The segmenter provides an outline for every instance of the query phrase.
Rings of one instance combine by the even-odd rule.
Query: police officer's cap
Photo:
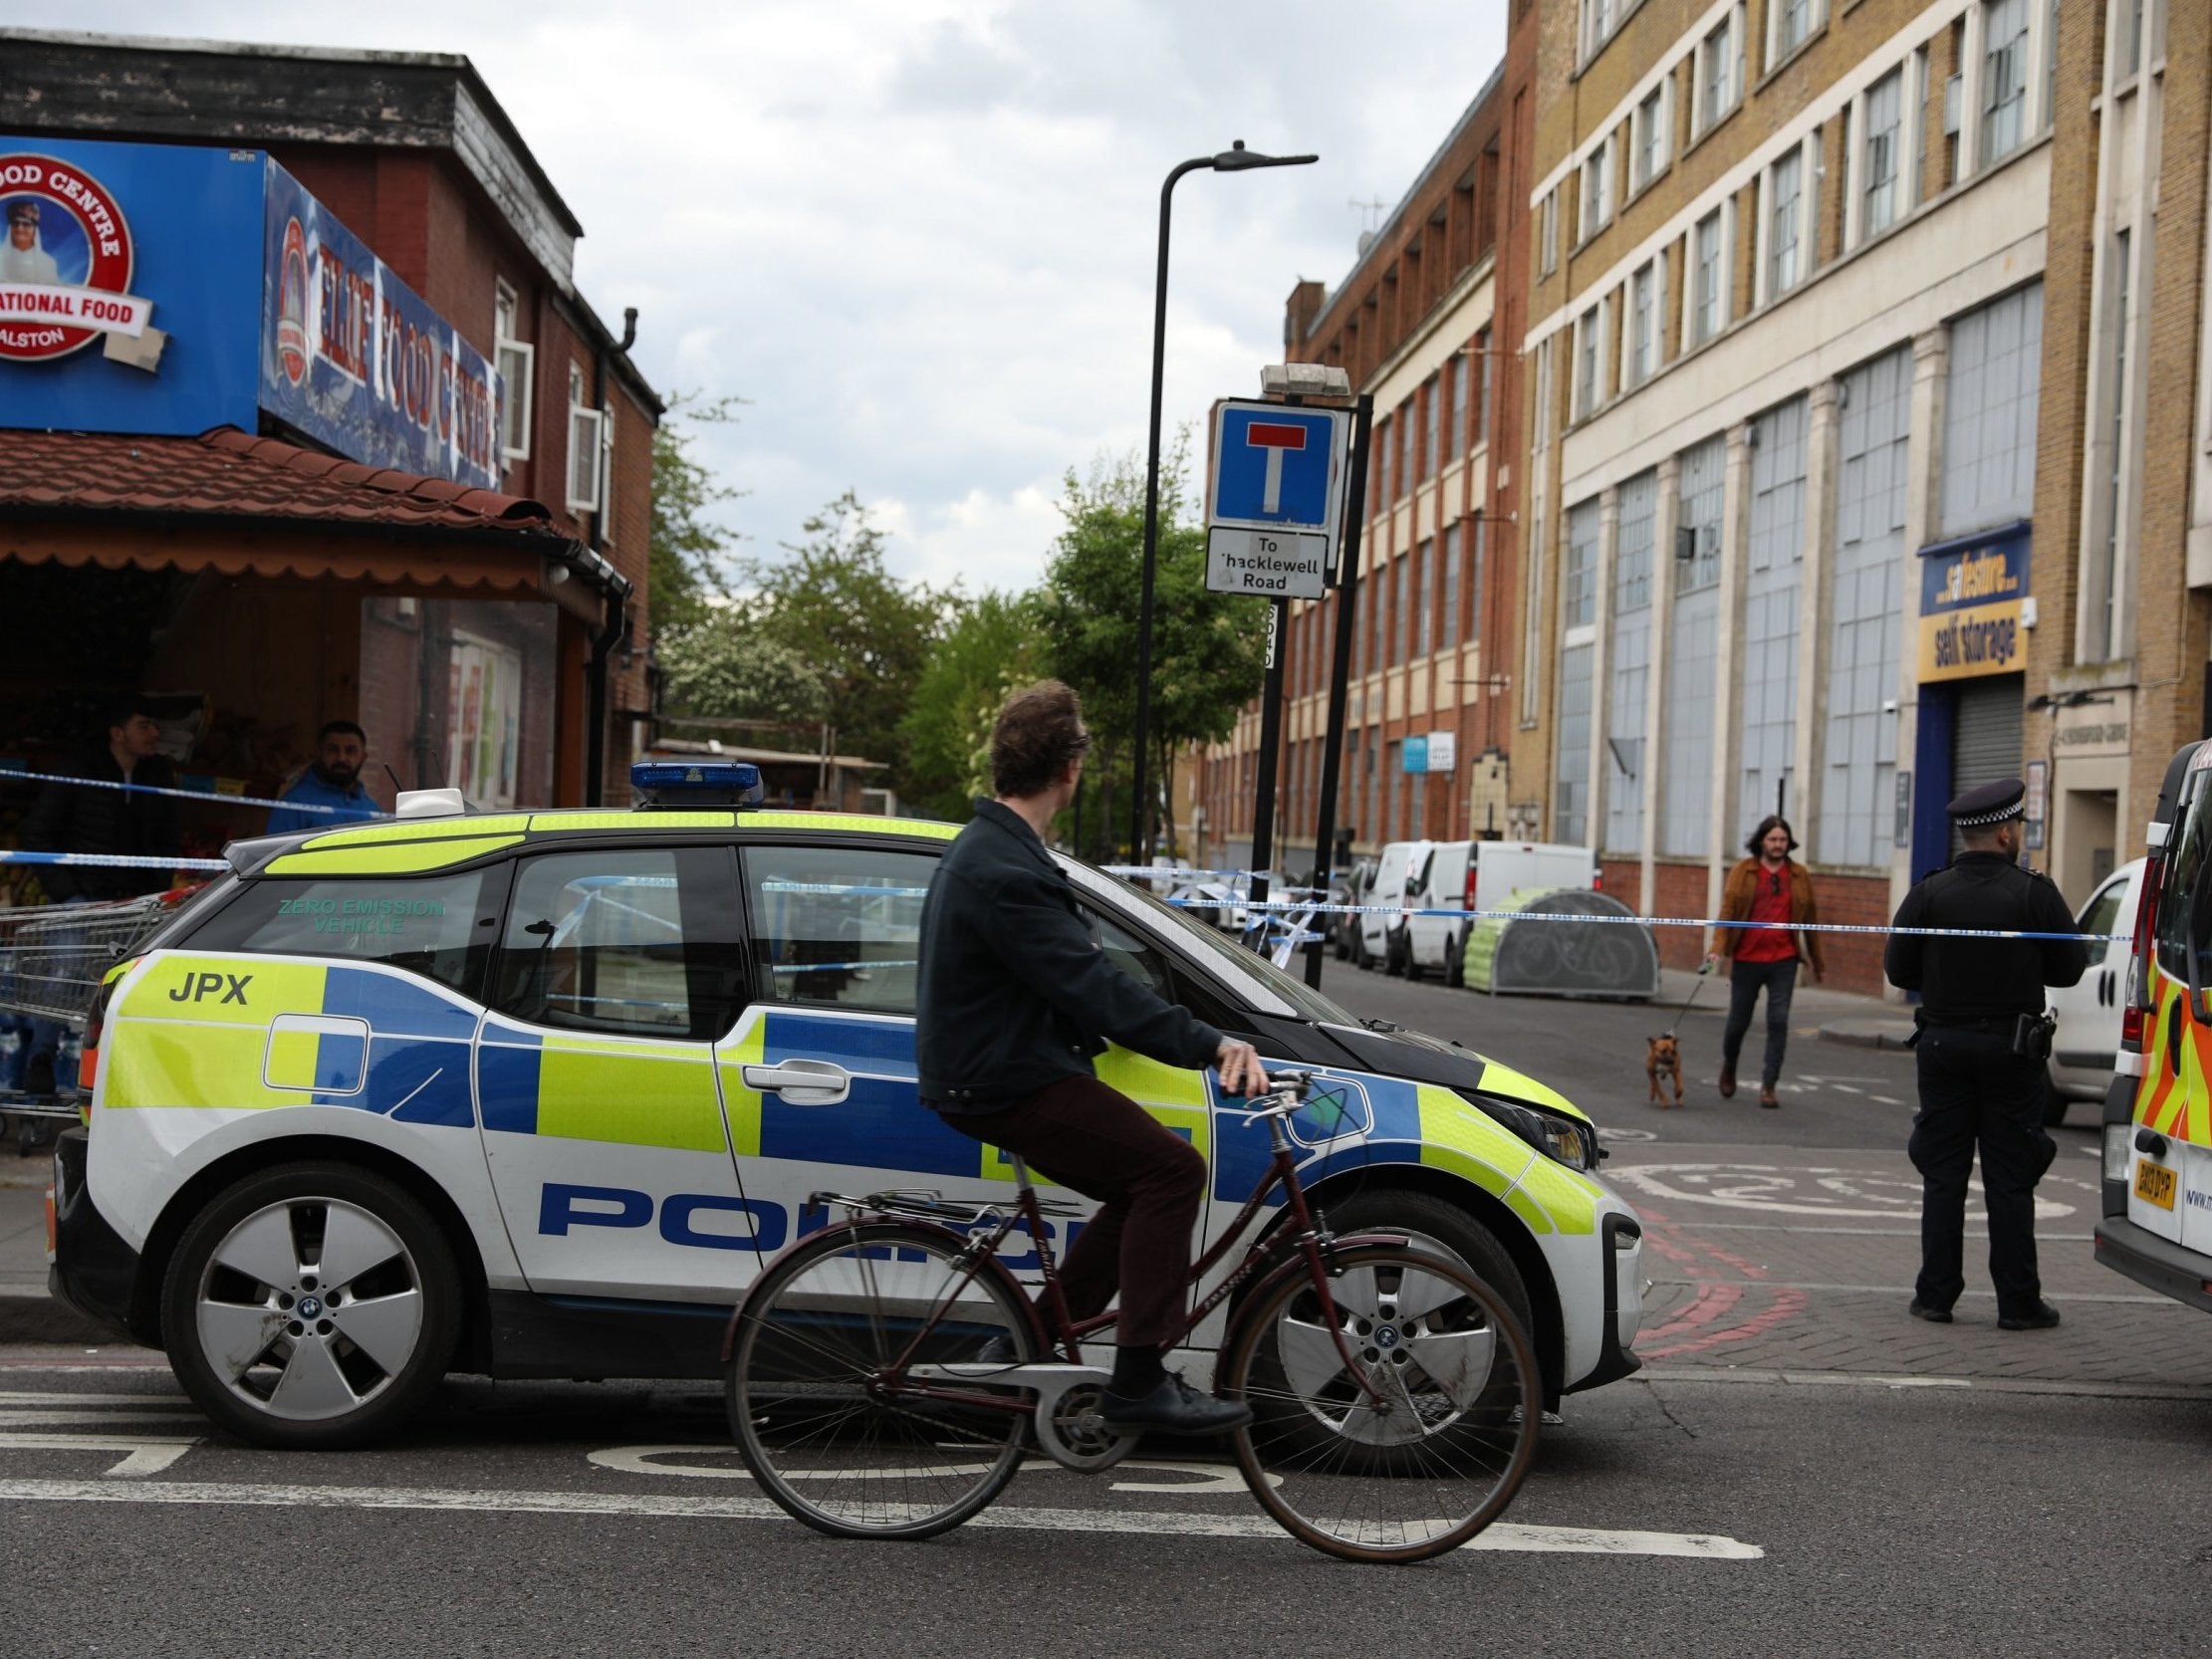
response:
[[[7,209],[7,221],[11,224],[23,222],[35,225],[40,222],[39,206],[35,201],[18,199],[9,203]]]
[[[2027,788],[2021,779],[2008,778],[1981,785],[1960,795],[1949,803],[1946,811],[1954,826],[1963,830],[1994,826],[2022,816]]]

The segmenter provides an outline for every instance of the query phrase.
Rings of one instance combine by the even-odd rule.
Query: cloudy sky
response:
[[[1506,0],[634,0],[626,7],[577,0],[385,0],[347,6],[238,0],[10,0],[8,22],[33,27],[468,54],[587,229],[577,264],[585,295],[608,320],[640,309],[636,360],[659,388],[747,398],[742,425],[704,434],[701,450],[726,483],[749,492],[725,517],[760,552],[795,538],[809,513],[851,486],[890,533],[894,568],[932,581],[1015,588],[1034,580],[1057,529],[1061,478],[1105,455],[1140,451],[1145,438],[1158,185],[1176,161],[1229,147],[1321,155],[1318,166],[1230,175],[1191,174],[1178,185],[1166,349],[1166,422],[1198,421],[1215,395],[1254,393],[1260,364],[1280,359],[1283,301],[1299,278],[1341,281],[1375,198],[1393,206],[1499,61]]]

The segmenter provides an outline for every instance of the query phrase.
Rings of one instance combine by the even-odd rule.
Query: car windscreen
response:
[[[1115,882],[1116,889],[1132,895],[1148,916],[1162,921],[1178,939],[1194,947],[1194,953],[1218,971],[1255,978],[1302,1019],[1338,1025],[1358,1025],[1357,1019],[1336,1003],[1254,951],[1244,948],[1190,911],[1169,905],[1141,888]]]

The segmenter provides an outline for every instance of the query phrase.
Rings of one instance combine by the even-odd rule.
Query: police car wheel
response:
[[[1359,1193],[1340,1204],[1323,1203],[1331,1230],[1337,1234],[1375,1233],[1404,1237],[1415,1247],[1439,1251],[1466,1267],[1495,1292],[1533,1343],[1537,1337],[1528,1291],[1514,1261],[1490,1231],[1449,1201],[1425,1192],[1386,1189]]]
[[[248,1176],[220,1193],[184,1231],[169,1266],[163,1293],[163,1333],[171,1368],[190,1396],[219,1426],[249,1444],[282,1449],[327,1449],[361,1444],[390,1431],[412,1413],[445,1372],[459,1334],[460,1274],[442,1229],[414,1197],[382,1176],[337,1164],[299,1162]]]

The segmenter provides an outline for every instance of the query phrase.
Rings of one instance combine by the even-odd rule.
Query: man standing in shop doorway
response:
[[[366,759],[366,735],[362,727],[348,720],[332,720],[320,729],[318,758],[280,799],[298,806],[273,809],[267,828],[270,834],[331,828],[379,816],[379,809],[360,779]],[[326,807],[327,811],[303,810]]]

